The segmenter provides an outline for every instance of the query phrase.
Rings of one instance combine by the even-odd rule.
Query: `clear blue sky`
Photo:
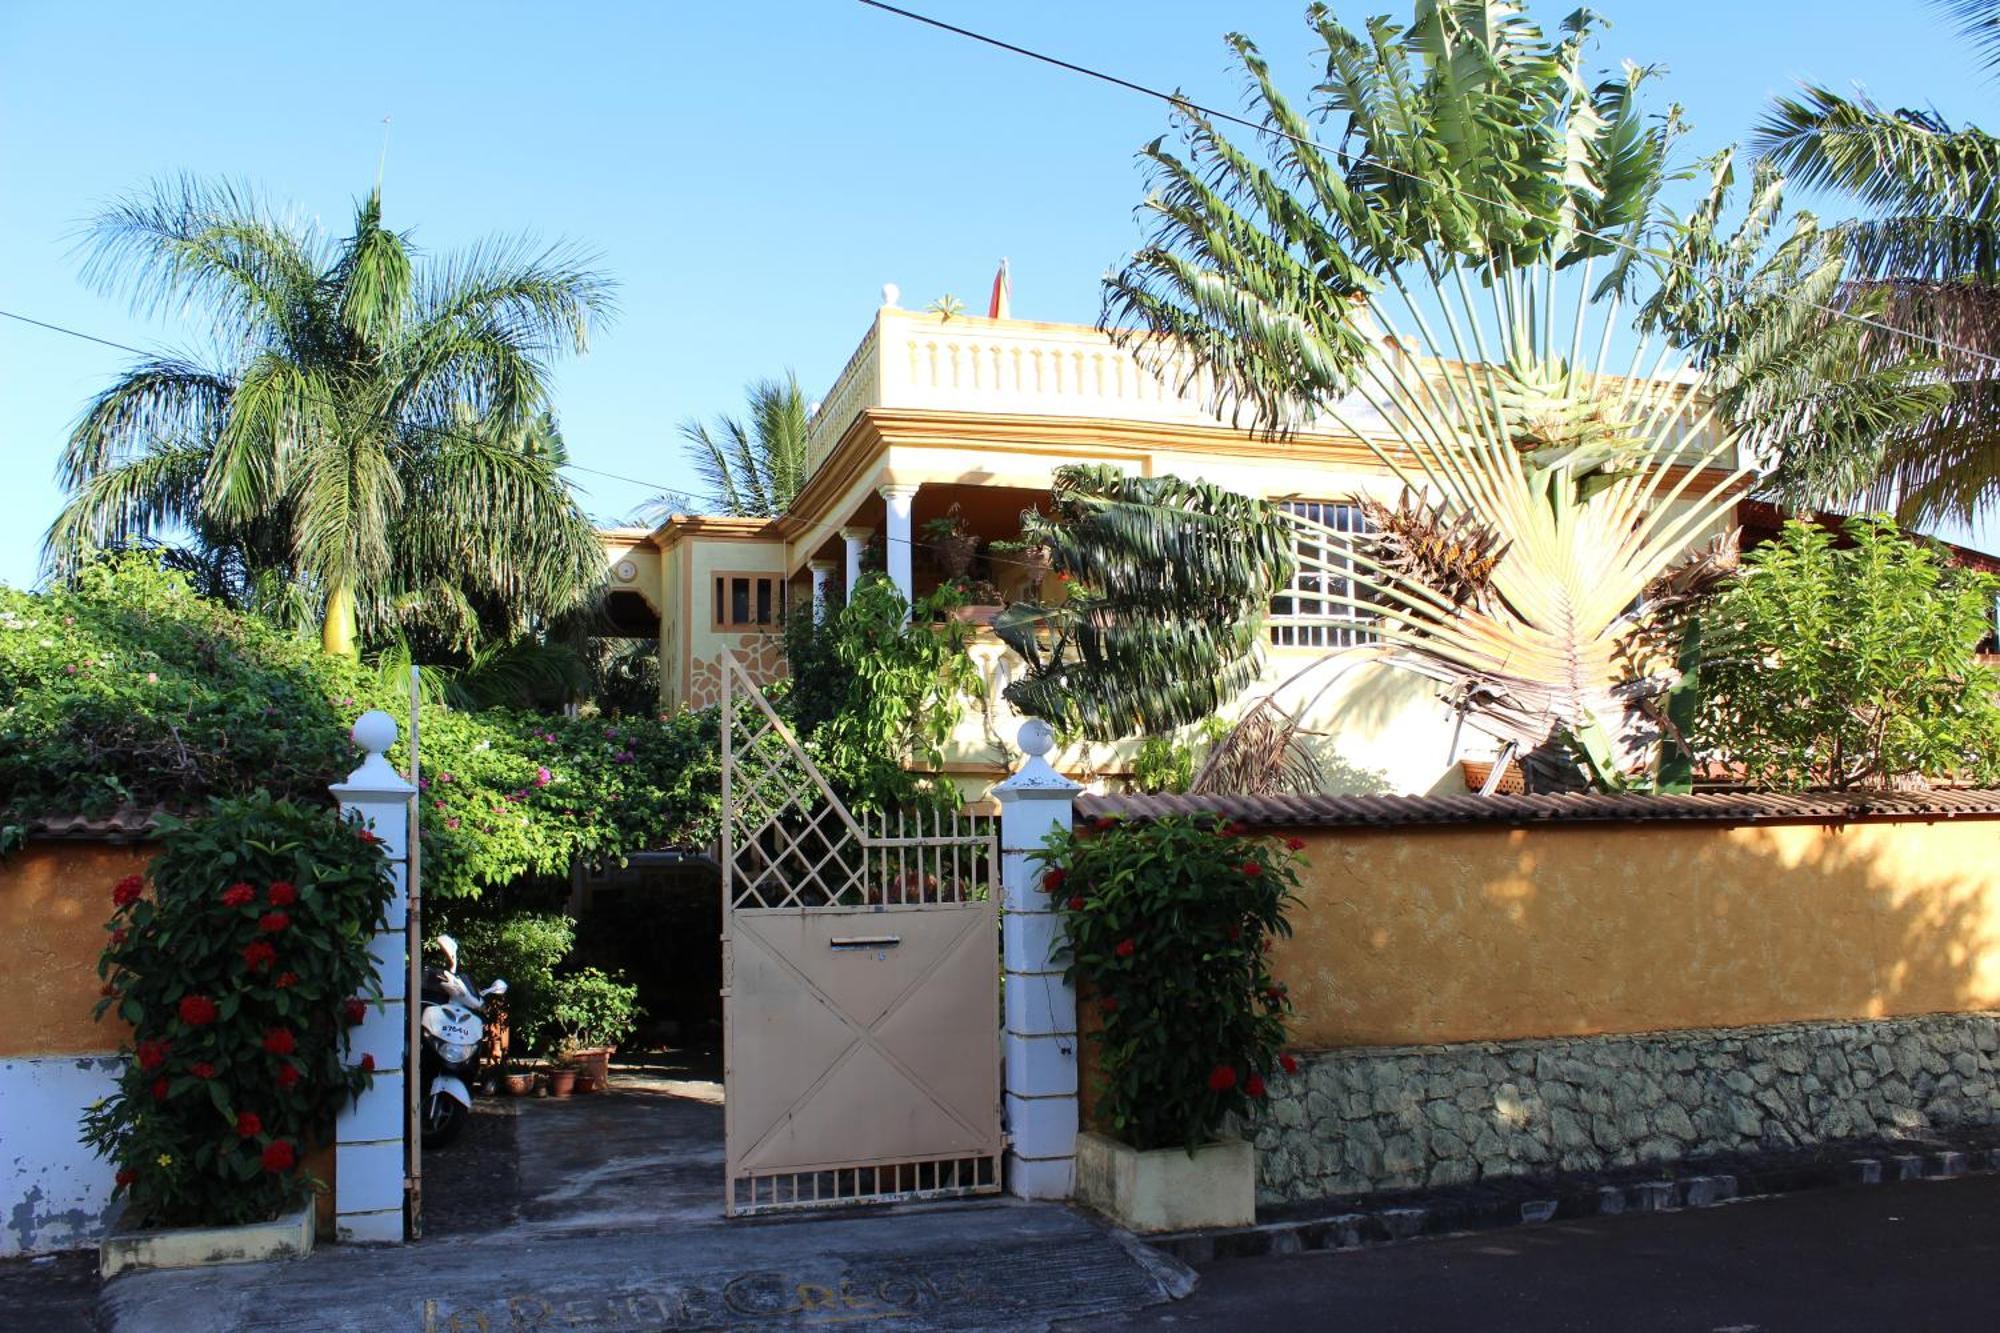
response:
[[[1094,320],[1099,275],[1134,245],[1141,184],[1133,150],[1166,127],[1161,105],[841,0],[765,4],[611,3],[181,4],[0,0],[0,306],[140,346],[188,342],[193,331],[137,317],[78,281],[73,228],[97,206],[158,176],[182,171],[241,179],[340,230],[375,173],[384,116],[393,118],[384,195],[388,220],[436,250],[519,230],[588,244],[622,285],[622,313],[559,378],[558,411],[578,463],[671,485],[686,485],[673,428],[684,417],[738,410],[745,381],[794,366],[813,395],[825,389],[865,327],[884,281],[898,282],[910,307],[951,291],[978,309],[999,256],[1011,257],[1019,317]],[[1598,54],[1668,66],[1653,101],[1680,100],[1697,126],[1688,148],[1702,152],[1743,137],[1770,95],[1803,78],[1864,86],[1889,105],[1930,104],[1950,118],[1995,121],[1996,90],[1932,7],[1853,0],[1600,0],[1613,25]],[[1313,78],[1300,0],[1215,3],[904,0],[913,8],[1231,108],[1242,92],[1220,39],[1226,26],[1251,33],[1302,97]],[[40,537],[58,504],[53,458],[83,402],[129,359],[120,353],[0,320],[0,579],[24,584],[36,576]],[[587,506],[601,518],[627,514],[648,489],[584,477]],[[1408,0],[1335,4],[1345,18],[1408,10]],[[1549,28],[1575,5],[1535,5]]]

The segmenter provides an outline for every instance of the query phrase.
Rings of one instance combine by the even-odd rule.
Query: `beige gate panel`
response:
[[[998,939],[996,927],[997,841],[990,823],[935,815],[877,817],[865,826],[842,805],[740,666],[725,656],[723,813],[726,1123],[730,1213],[995,1192],[1000,1182]]]

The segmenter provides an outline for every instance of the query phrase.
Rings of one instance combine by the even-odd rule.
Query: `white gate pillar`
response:
[[[913,551],[915,538],[912,519],[914,499],[920,489],[916,484],[892,483],[879,487],[879,493],[885,502],[885,569],[891,581],[907,601],[914,601]]]
[[[353,1030],[349,1061],[357,1063],[372,1054],[376,1068],[372,1085],[338,1115],[336,1131],[335,1200],[337,1238],[349,1242],[401,1243],[404,1239],[406,990],[407,970],[405,934],[408,900],[409,802],[415,790],[383,757],[399,736],[397,724],[389,714],[372,709],[355,722],[351,737],[366,753],[363,762],[344,782],[331,787],[344,816],[355,818],[381,840],[394,889],[369,946],[384,999],[370,1006],[364,1023]]]
[[[1018,743],[1028,757],[1018,771],[992,789],[1001,807],[1003,925],[1005,1109],[1009,1138],[1005,1175],[1008,1191],[1022,1198],[1059,1199],[1072,1195],[1075,1145],[1079,1125],[1076,996],[1055,956],[1064,934],[1061,920],[1042,888],[1043,867],[1030,859],[1050,832],[1071,827],[1073,799],[1082,787],[1059,774],[1045,760],[1055,741],[1048,724],[1032,718],[1022,726]]]

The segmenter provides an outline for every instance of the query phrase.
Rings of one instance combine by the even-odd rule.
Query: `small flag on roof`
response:
[[[993,284],[989,304],[988,317],[998,319],[1010,319],[1011,283],[1007,258],[1000,261]]]

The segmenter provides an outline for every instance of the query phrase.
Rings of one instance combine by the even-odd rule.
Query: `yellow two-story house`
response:
[[[1097,327],[906,311],[888,293],[872,324],[810,420],[810,477],[787,514],[771,520],[675,515],[656,528],[604,531],[614,617],[631,634],[658,633],[663,707],[699,707],[719,702],[718,654],[732,651],[765,680],[782,675],[781,623],[787,613],[843,597],[870,552],[906,595],[923,595],[941,579],[925,525],[954,510],[972,532],[989,542],[1018,536],[1021,511],[1047,504],[1054,472],[1068,464],[1109,464],[1139,475],[1178,475],[1293,506],[1338,529],[1361,523],[1360,512],[1343,501],[1364,493],[1394,503],[1403,486],[1360,437],[1311,420],[1277,440],[1234,425],[1214,410],[1209,386],[1155,373]],[[1463,762],[1491,758],[1492,743],[1463,727],[1429,682],[1375,664],[1311,677],[1281,702],[1306,711],[1321,772],[1332,791],[1463,791]],[[1006,773],[1019,723],[999,694],[1023,664],[985,628],[973,648],[989,689],[961,721],[948,768],[972,796]],[[1278,597],[1268,618],[1267,689],[1366,632],[1315,594],[1308,571],[1292,597]],[[1060,765],[1081,780],[1114,785],[1129,769],[1133,746],[1073,746]],[[1012,601],[1046,571],[1006,557],[982,555],[974,573]]]

